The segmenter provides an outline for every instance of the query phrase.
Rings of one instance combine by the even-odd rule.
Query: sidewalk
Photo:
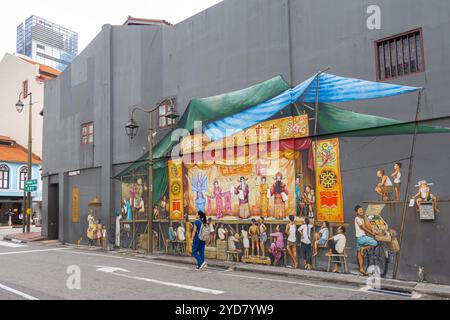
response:
[[[45,239],[41,234],[40,232],[31,232],[29,233],[17,233],[11,234],[4,236],[4,240],[15,241],[24,243],[45,240]]]
[[[306,280],[321,281],[333,283],[341,283],[358,285],[363,286],[367,286],[368,277],[364,277],[356,274],[339,274],[317,271],[309,271],[297,269],[291,269],[280,267],[253,265],[234,262],[211,260],[207,264],[212,267],[229,268],[236,271],[249,272],[264,274],[291,277]],[[421,283],[391,279],[381,279],[381,289],[402,292],[424,294],[450,299],[450,286],[425,283]],[[195,265],[194,259],[190,257],[178,256],[172,256],[161,254],[154,257],[151,259],[163,261]]]

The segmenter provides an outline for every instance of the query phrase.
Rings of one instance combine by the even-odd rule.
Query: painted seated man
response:
[[[383,202],[384,201],[388,201],[390,200],[389,193],[390,195],[393,191],[393,185],[391,179],[386,175],[384,170],[378,170],[376,175],[380,178],[380,182],[376,185],[375,191],[379,194]]]
[[[374,238],[375,234],[365,223],[364,216],[364,212],[363,208],[359,204],[355,208],[356,215],[355,222],[355,231],[357,250],[359,268],[359,272],[364,275],[368,275],[364,270],[364,264],[363,259],[365,251],[377,246],[378,246],[378,242]]]
[[[436,197],[432,194],[431,193],[430,186],[434,184],[430,183],[427,183],[427,181],[423,180],[424,181],[419,181],[419,183],[415,186],[419,188],[418,193],[413,197],[416,201],[417,208],[419,211],[420,205],[421,203],[426,202],[433,203],[433,207],[436,213],[441,211],[437,209],[437,201]]]

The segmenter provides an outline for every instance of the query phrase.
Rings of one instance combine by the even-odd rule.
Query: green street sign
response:
[[[33,192],[37,191],[37,186],[26,186],[25,188],[25,192]]]
[[[38,183],[37,179],[32,179],[34,180],[27,180],[25,183],[26,186],[36,186]]]

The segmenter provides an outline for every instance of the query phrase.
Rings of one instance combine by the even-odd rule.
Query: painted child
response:
[[[432,194],[431,193],[430,186],[434,184],[430,183],[427,183],[427,181],[423,180],[424,181],[419,181],[419,183],[415,186],[419,188],[417,194],[412,198],[416,199],[416,202],[417,207],[418,211],[422,202],[432,202],[435,212],[439,212],[441,211],[437,209],[437,201],[436,197]]]
[[[249,251],[250,245],[248,232],[246,227],[244,226],[241,231],[243,242],[244,252],[244,256],[245,258],[249,258]]]
[[[216,242],[216,238],[215,225],[214,220],[213,222],[212,218],[208,218],[208,223],[210,230],[210,237],[209,241],[208,246],[215,246]]]
[[[313,257],[314,255],[314,257],[318,255],[318,250],[319,246],[325,246],[325,245],[329,238],[329,232],[328,223],[324,221],[318,233],[315,234],[314,251]]]
[[[192,241],[191,237],[192,229],[192,225],[189,220],[189,216],[187,213],[185,216],[185,220],[186,238],[186,254],[187,256],[191,256],[192,252]]]
[[[103,232],[103,227],[101,223],[101,220],[99,220],[97,226],[97,234],[96,232],[97,244],[98,246],[102,246],[103,238],[102,236]]]
[[[402,164],[398,162],[394,164],[394,171],[391,175],[392,178],[394,183],[395,197],[396,201],[400,201],[401,195],[400,196],[401,188],[401,176],[402,176],[401,172]]]
[[[279,262],[282,256],[282,251],[284,247],[284,236],[282,232],[281,233],[280,225],[277,225],[276,228],[275,233],[270,234],[271,237],[275,238],[270,247],[268,250],[270,255],[272,256],[273,262],[274,265],[278,265]]]
[[[252,244],[252,256],[255,256],[255,248],[257,252],[257,256],[259,256],[259,239],[260,231],[258,227],[257,223],[255,219],[252,219],[251,221],[252,223],[251,227],[249,229],[249,234]]]
[[[286,226],[285,232],[287,237],[287,247],[286,249],[293,262],[293,266],[292,266],[295,270],[298,266],[297,257],[297,230],[295,220],[295,216],[290,214],[289,218],[289,222]]]
[[[262,258],[265,258],[265,243],[266,243],[268,239],[267,232],[267,228],[265,224],[265,220],[264,217],[261,217],[259,221],[259,231],[261,236],[260,241],[261,254]]]

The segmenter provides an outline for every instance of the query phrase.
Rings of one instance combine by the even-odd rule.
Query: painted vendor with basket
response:
[[[356,213],[355,224],[355,234],[356,238],[357,252],[359,268],[360,273],[366,276],[368,274],[364,270],[364,266],[363,259],[365,251],[377,246],[378,242],[374,239],[375,233],[366,225],[364,217],[364,212],[363,208],[358,204],[354,209]]]

